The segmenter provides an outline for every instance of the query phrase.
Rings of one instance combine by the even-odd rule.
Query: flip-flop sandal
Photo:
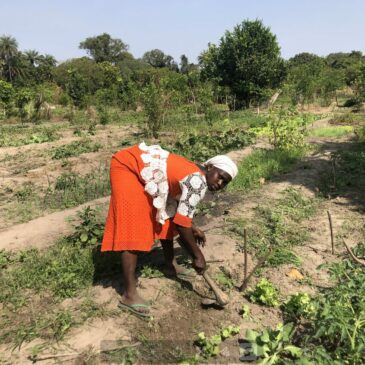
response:
[[[141,303],[130,304],[126,304],[122,302],[119,302],[118,307],[121,309],[128,311],[133,314],[141,318],[148,318],[151,316],[149,311],[150,305]],[[137,310],[137,308],[147,308],[148,310],[148,312],[142,312]]]
[[[178,278],[182,280],[186,280],[193,279],[197,276],[196,275],[194,271],[189,269],[187,269],[182,272],[171,275],[172,274],[167,274],[166,272],[162,271],[165,277],[173,279]]]
[[[196,277],[196,274],[194,270],[187,269],[182,272],[176,274],[177,277],[181,279],[192,279]]]

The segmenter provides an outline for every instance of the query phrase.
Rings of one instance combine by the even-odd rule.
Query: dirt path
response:
[[[102,207],[105,211],[110,198],[108,197],[97,199],[74,208],[50,214],[44,217],[41,217],[26,223],[16,225],[4,231],[0,232],[0,249],[13,250],[17,250],[28,249],[33,247],[41,249],[48,247],[56,240],[72,232],[73,229],[70,220],[74,219],[78,212],[87,206],[96,207]]]

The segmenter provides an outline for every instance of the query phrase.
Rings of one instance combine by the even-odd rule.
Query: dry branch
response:
[[[244,281],[246,281],[248,272],[248,267],[247,250],[247,231],[248,230],[244,229]]]
[[[333,229],[332,218],[330,213],[328,209],[327,212],[329,223],[330,228],[331,244],[331,251],[333,255],[335,253],[334,248],[334,242]]]
[[[258,262],[251,272],[243,282],[241,286],[239,287],[239,291],[244,291],[246,288],[249,281],[253,275],[267,260],[272,253],[272,247],[270,247],[270,248],[266,255],[263,256]]]
[[[357,257],[356,256],[346,242],[344,238],[342,238],[343,243],[345,246],[348,253],[354,261],[361,265],[361,266],[365,266],[365,261],[363,260],[361,260]]]
[[[54,359],[62,357],[69,357],[71,358],[66,360],[69,361],[73,358],[75,358],[81,355],[83,353],[79,353],[76,352],[72,353],[59,354],[51,355],[46,355],[42,357],[30,357],[28,358],[34,362],[47,360]],[[129,344],[131,345],[118,346],[106,349],[105,350],[101,349],[94,351],[94,355],[98,355],[104,353],[112,351],[121,350],[127,348],[132,348],[140,345],[141,343],[139,342],[135,342],[137,343]]]

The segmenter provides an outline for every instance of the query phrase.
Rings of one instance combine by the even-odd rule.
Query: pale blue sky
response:
[[[208,42],[217,43],[226,30],[232,30],[235,25],[246,19],[252,20],[259,18],[276,34],[284,58],[289,58],[300,52],[308,52],[324,55],[332,52],[358,50],[365,52],[365,0],[202,0],[50,0],[0,0],[0,35],[7,34],[16,38],[21,50],[34,49],[41,53],[51,54],[61,61],[70,58],[85,55],[84,51],[78,49],[79,42],[86,38],[105,32],[116,38],[120,38],[130,46],[129,50],[136,57],[140,57],[148,50],[158,48],[171,55],[178,61],[181,54],[186,54],[191,62],[196,62],[197,57],[207,46]]]

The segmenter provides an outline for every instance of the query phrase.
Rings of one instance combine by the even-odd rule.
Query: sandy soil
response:
[[[138,348],[151,349],[143,353],[143,359],[162,361],[162,353],[175,353],[178,347],[185,353],[195,353],[192,341],[198,331],[204,330],[208,335],[216,334],[221,325],[235,324],[241,327],[240,337],[244,337],[246,329],[273,326],[282,320],[279,309],[264,307],[250,303],[251,319],[243,319],[238,313],[243,304],[248,304],[242,293],[235,289],[228,290],[230,301],[224,310],[202,309],[200,304],[202,297],[212,296],[202,277],[198,277],[190,283],[183,284],[167,278],[139,278],[139,289],[142,296],[153,301],[152,310],[153,320],[148,323],[120,310],[115,317],[101,318],[88,321],[83,325],[70,331],[63,342],[43,351],[42,356],[70,353],[80,354],[78,359],[74,356],[44,360],[41,364],[53,364],[58,363],[77,364],[81,357],[110,345],[113,346],[120,339],[134,344],[138,339],[145,338],[147,342]],[[224,219],[228,217],[252,217],[255,206],[277,200],[285,189],[291,186],[300,189],[306,196],[314,196],[318,189],[320,171],[328,167],[329,153],[344,146],[348,140],[337,141],[318,139],[311,142],[322,145],[320,151],[298,163],[293,171],[265,183],[259,191],[252,192],[247,196],[232,195],[220,196],[214,209],[207,216],[197,219],[203,229],[206,233],[208,244],[204,251],[206,259],[211,261],[220,260],[209,264],[209,272],[214,275],[222,265],[231,275],[237,287],[242,282],[244,269],[242,253],[236,250],[237,239],[230,237],[224,227]],[[362,215],[355,201],[347,197],[340,197],[332,200],[323,200],[316,215],[303,223],[310,235],[309,240],[302,246],[295,247],[295,251],[302,260],[302,267],[298,270],[307,280],[307,285],[292,278],[288,275],[292,267],[288,264],[274,269],[266,268],[261,274],[268,278],[286,295],[301,291],[314,292],[316,288],[330,285],[326,271],[316,270],[319,264],[339,259],[330,252],[329,230],[327,210],[331,210],[335,234],[347,232],[349,224],[351,232],[361,223]],[[114,311],[122,293],[122,286],[119,277],[107,278],[92,288],[92,297],[99,305]],[[39,231],[39,238],[28,243],[44,248],[49,240],[68,230],[63,224],[65,216],[75,213],[75,209],[52,216],[54,221],[49,217],[40,218],[40,222],[47,219],[61,229],[54,229],[51,237],[47,236],[50,230]],[[30,364],[27,358],[32,348],[40,341],[35,341],[12,353],[5,345],[0,346],[5,363]],[[14,227],[0,236],[0,243],[7,239],[14,241],[13,247],[22,248],[27,245],[27,235],[33,223],[29,221],[28,225]],[[217,363],[236,363],[238,359],[236,338],[220,347],[224,350]],[[142,262],[161,264],[163,260],[161,248],[157,247],[142,258]],[[252,150],[246,149],[242,152],[235,152],[230,155],[238,160],[247,156]],[[248,272],[255,265],[255,260],[248,256]],[[353,233],[349,238],[349,243],[355,243],[360,236]],[[344,252],[340,242],[336,238],[336,253]],[[67,301],[64,305],[73,307],[77,302],[78,298]],[[260,278],[254,276],[251,285]],[[19,238],[15,240],[16,233]]]

